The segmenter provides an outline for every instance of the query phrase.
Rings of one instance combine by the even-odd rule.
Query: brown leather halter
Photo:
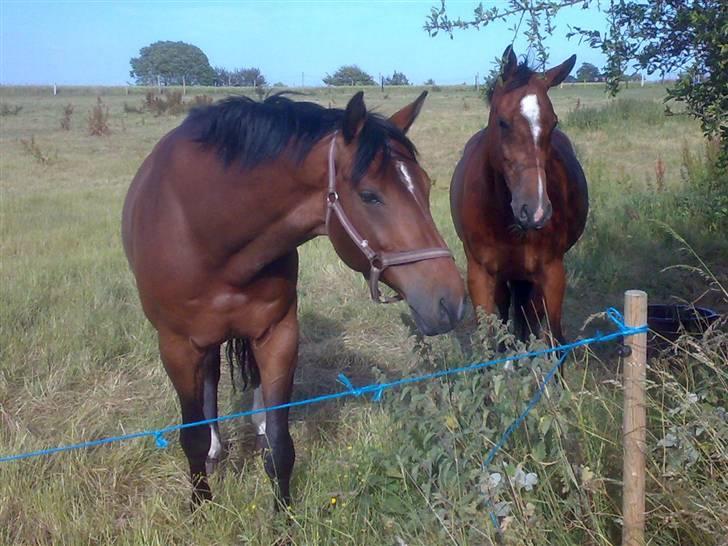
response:
[[[332,136],[328,157],[328,172],[329,176],[327,197],[326,228],[328,234],[331,214],[332,210],[351,239],[370,262],[369,281],[370,295],[376,303],[391,303],[399,301],[403,298],[398,294],[392,297],[383,297],[379,289],[379,282],[382,272],[388,267],[437,258],[446,257],[452,258],[452,253],[445,247],[435,247],[417,250],[392,252],[376,252],[369,246],[369,242],[361,236],[346,215],[340,203],[336,189],[335,147],[337,131]]]

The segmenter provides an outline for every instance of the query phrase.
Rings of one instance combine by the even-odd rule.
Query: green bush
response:
[[[418,543],[490,544],[497,540],[489,513],[497,516],[505,544],[618,544],[621,534],[621,485],[622,463],[621,422],[622,392],[615,375],[591,369],[592,353],[580,352],[566,361],[570,389],[553,380],[542,398],[487,467],[483,467],[486,455],[529,402],[554,360],[538,358],[407,386],[396,392],[386,392],[382,403],[388,431],[387,443],[363,454],[357,472],[367,479],[358,494],[359,505],[397,523],[398,531]],[[648,395],[648,534],[658,544],[720,544],[723,522],[728,520],[728,377],[728,337],[718,325],[701,339],[683,338],[678,356],[652,359]],[[527,346],[518,342],[493,318],[481,317],[480,326],[467,342],[474,352],[472,359],[492,359],[497,343],[505,344],[507,355],[545,347],[535,338]],[[452,337],[418,341],[419,373],[457,366],[468,360]]]

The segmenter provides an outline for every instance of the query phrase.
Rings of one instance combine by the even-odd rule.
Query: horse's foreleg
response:
[[[542,279],[540,281],[540,292],[544,302],[539,302],[537,306],[545,306],[545,313],[548,320],[548,325],[553,336],[558,343],[563,344],[565,341],[562,330],[562,308],[566,284],[566,275],[564,265],[562,260],[555,260],[544,268]]]
[[[183,423],[199,421],[205,418],[203,406],[204,394],[204,369],[203,364],[210,351],[202,351],[195,347],[188,338],[160,333],[159,338],[160,354],[166,370],[179,397]],[[211,493],[207,479],[205,463],[210,447],[210,428],[206,425],[180,429],[180,443],[188,459],[193,490],[192,501],[193,507],[202,501],[211,499]]]
[[[493,315],[496,311],[496,279],[485,270],[484,266],[479,263],[468,255],[467,270],[467,277],[469,293],[474,309],[482,308],[485,313]]]
[[[265,406],[269,407],[288,403],[291,397],[294,373],[297,359],[298,340],[299,334],[295,299],[284,318],[279,322],[271,327],[263,338],[253,341],[252,348],[260,370],[262,393]],[[290,504],[290,479],[295,459],[295,452],[293,442],[289,432],[288,417],[290,411],[286,408],[265,413],[264,427],[266,448],[263,452],[265,470],[273,482],[276,490],[277,506]]]

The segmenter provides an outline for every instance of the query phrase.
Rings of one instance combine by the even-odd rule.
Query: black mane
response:
[[[492,81],[486,92],[487,101],[490,105],[494,93],[497,87],[500,85],[504,86],[504,91],[510,91],[526,85],[530,79],[537,72],[529,66],[527,58],[519,63],[513,74],[506,82],[502,81],[502,75]]]
[[[259,102],[247,97],[231,97],[212,105],[195,108],[189,114],[183,125],[191,124],[196,135],[196,141],[216,148],[222,160],[227,166],[238,160],[244,168],[252,168],[267,160],[277,159],[290,143],[298,163],[303,160],[317,141],[340,127],[344,116],[344,109],[328,109],[311,102],[298,102],[278,94]],[[415,146],[400,129],[378,114],[368,113],[358,139],[358,146],[352,173],[353,180],[358,181],[364,175],[379,152],[383,153],[382,169],[391,156],[390,140],[402,144],[412,157],[416,156]]]

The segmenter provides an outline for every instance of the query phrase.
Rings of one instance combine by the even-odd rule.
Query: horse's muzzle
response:
[[[458,297],[442,297],[435,299],[430,296],[426,301],[420,301],[420,298],[407,298],[413,318],[418,328],[423,335],[432,336],[444,333],[451,331],[462,318],[464,313],[464,298],[462,295]]]
[[[513,213],[517,222],[521,228],[528,230],[530,229],[541,230],[548,222],[552,215],[552,204],[549,202],[542,208],[531,209],[526,203],[519,206],[513,206]]]

